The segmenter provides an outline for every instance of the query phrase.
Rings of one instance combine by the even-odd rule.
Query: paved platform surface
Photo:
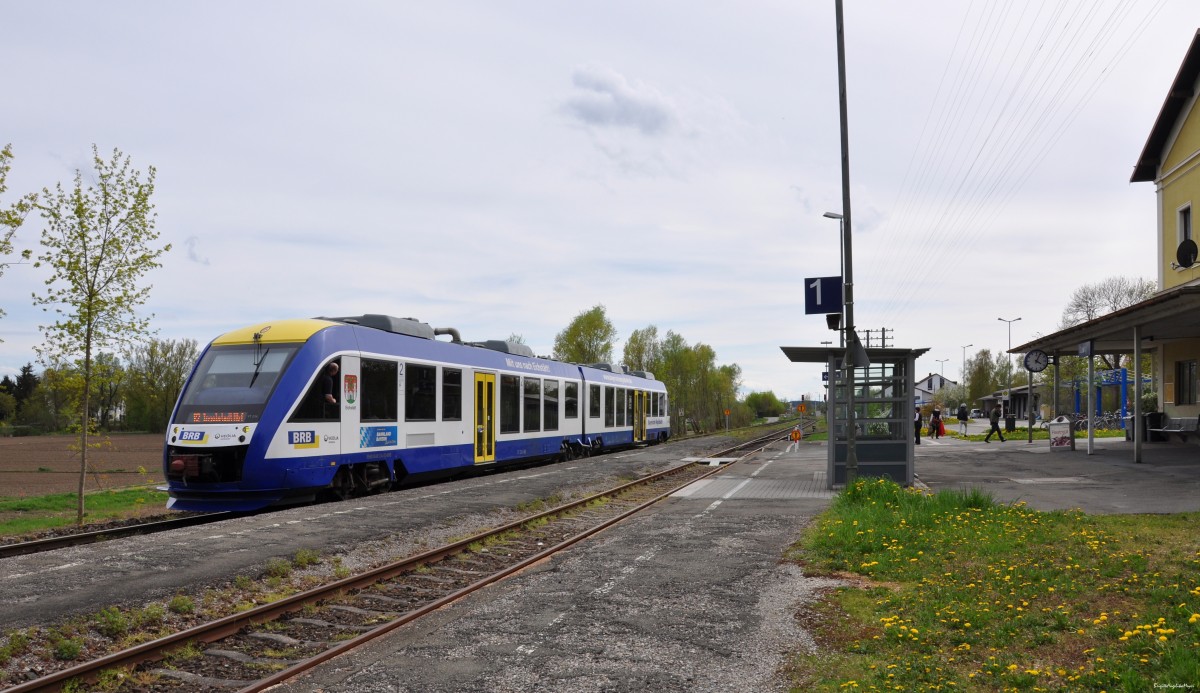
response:
[[[994,438],[991,443],[970,442],[946,437],[936,440],[924,439],[916,451],[915,472],[919,483],[935,490],[946,488],[980,488],[1002,502],[1024,502],[1038,510],[1080,509],[1096,514],[1200,512],[1200,445],[1173,443],[1143,443],[1143,463],[1133,463],[1133,443],[1120,438],[1096,438],[1092,454],[1087,454],[1085,441],[1077,441],[1077,450],[1050,450],[1048,440],[1029,442],[1015,434],[1002,443]]]
[[[276,689],[282,691],[400,692],[413,691],[786,691],[776,674],[786,651],[812,642],[793,617],[819,590],[836,582],[806,577],[797,566],[780,563],[780,556],[812,518],[826,508],[834,493],[825,487],[826,447],[810,442],[788,452],[782,444],[729,467],[717,477],[691,485],[650,511],[514,578],[493,586]],[[1091,513],[1137,513],[1200,510],[1200,448],[1160,444],[1146,446],[1144,464],[1132,463],[1132,443],[1106,439],[1094,451],[1052,452],[1045,441],[1032,445],[1017,440],[988,444],[945,439],[924,442],[915,452],[918,483],[931,489],[980,487],[1002,502],[1022,501],[1040,510],[1079,508]]]

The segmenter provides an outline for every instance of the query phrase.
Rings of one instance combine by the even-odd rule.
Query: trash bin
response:
[[[1151,429],[1163,429],[1166,416],[1163,412],[1149,412],[1143,415],[1145,426],[1145,435],[1143,440],[1150,442],[1166,442],[1168,438],[1165,434],[1156,432]]]
[[[1016,428],[1016,417],[1010,415],[1005,417],[1005,432],[1015,432]]]
[[[1048,423],[1050,446],[1052,450],[1070,450],[1074,449],[1074,439],[1072,433],[1072,424],[1068,418],[1060,416],[1054,419]]]

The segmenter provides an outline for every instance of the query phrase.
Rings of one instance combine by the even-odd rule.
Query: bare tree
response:
[[[1156,284],[1152,281],[1139,278],[1118,277],[1110,277],[1095,284],[1089,284],[1076,289],[1063,311],[1060,327],[1062,329],[1098,318],[1104,315],[1138,303],[1148,298],[1156,292]]]

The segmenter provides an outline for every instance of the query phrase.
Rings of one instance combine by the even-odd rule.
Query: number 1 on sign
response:
[[[815,288],[816,300],[816,305],[822,305],[821,294],[821,282],[819,278],[809,285],[810,288]]]

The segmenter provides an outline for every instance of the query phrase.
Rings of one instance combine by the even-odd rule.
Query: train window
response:
[[[601,390],[599,385],[589,385],[589,418],[600,418],[601,414]]]
[[[340,365],[337,359],[323,365],[302,401],[289,421],[297,422],[336,421],[340,419],[341,376],[340,371],[331,373],[331,366]],[[329,402],[330,397],[336,401]]]
[[[669,401],[668,397],[666,393],[660,394],[661,402],[659,412],[659,416],[668,416],[668,407]]]
[[[548,431],[554,431],[558,430],[559,410],[559,401],[558,397],[559,389],[559,382],[555,380],[544,380],[543,407],[543,430]]]
[[[604,423],[605,427],[614,427],[616,405],[615,394],[615,387],[608,386],[604,388],[605,392],[604,405]]]
[[[443,372],[442,395],[442,421],[462,421],[462,371],[458,369],[444,368]]]
[[[661,396],[660,393],[653,393],[652,400],[652,408],[651,415],[656,417],[660,415],[660,400]]]
[[[565,418],[570,419],[578,418],[578,383],[566,383],[564,389],[564,404]]]
[[[405,391],[405,420],[414,422],[419,421],[436,421],[436,367],[413,364],[406,364]]]
[[[626,407],[627,391],[624,389],[616,389],[616,398],[614,402],[615,415],[615,426],[626,426]]]
[[[629,391],[626,402],[627,420],[630,426],[635,425],[635,415],[634,411],[636,395],[634,391]]]
[[[535,432],[541,430],[541,380],[536,378],[524,378],[524,432]]]
[[[361,363],[361,421],[397,421],[398,399],[397,394],[398,366],[397,362],[369,359],[363,359]]]
[[[500,433],[515,433],[520,432],[520,411],[521,401],[520,378],[514,375],[501,375],[500,380]]]

